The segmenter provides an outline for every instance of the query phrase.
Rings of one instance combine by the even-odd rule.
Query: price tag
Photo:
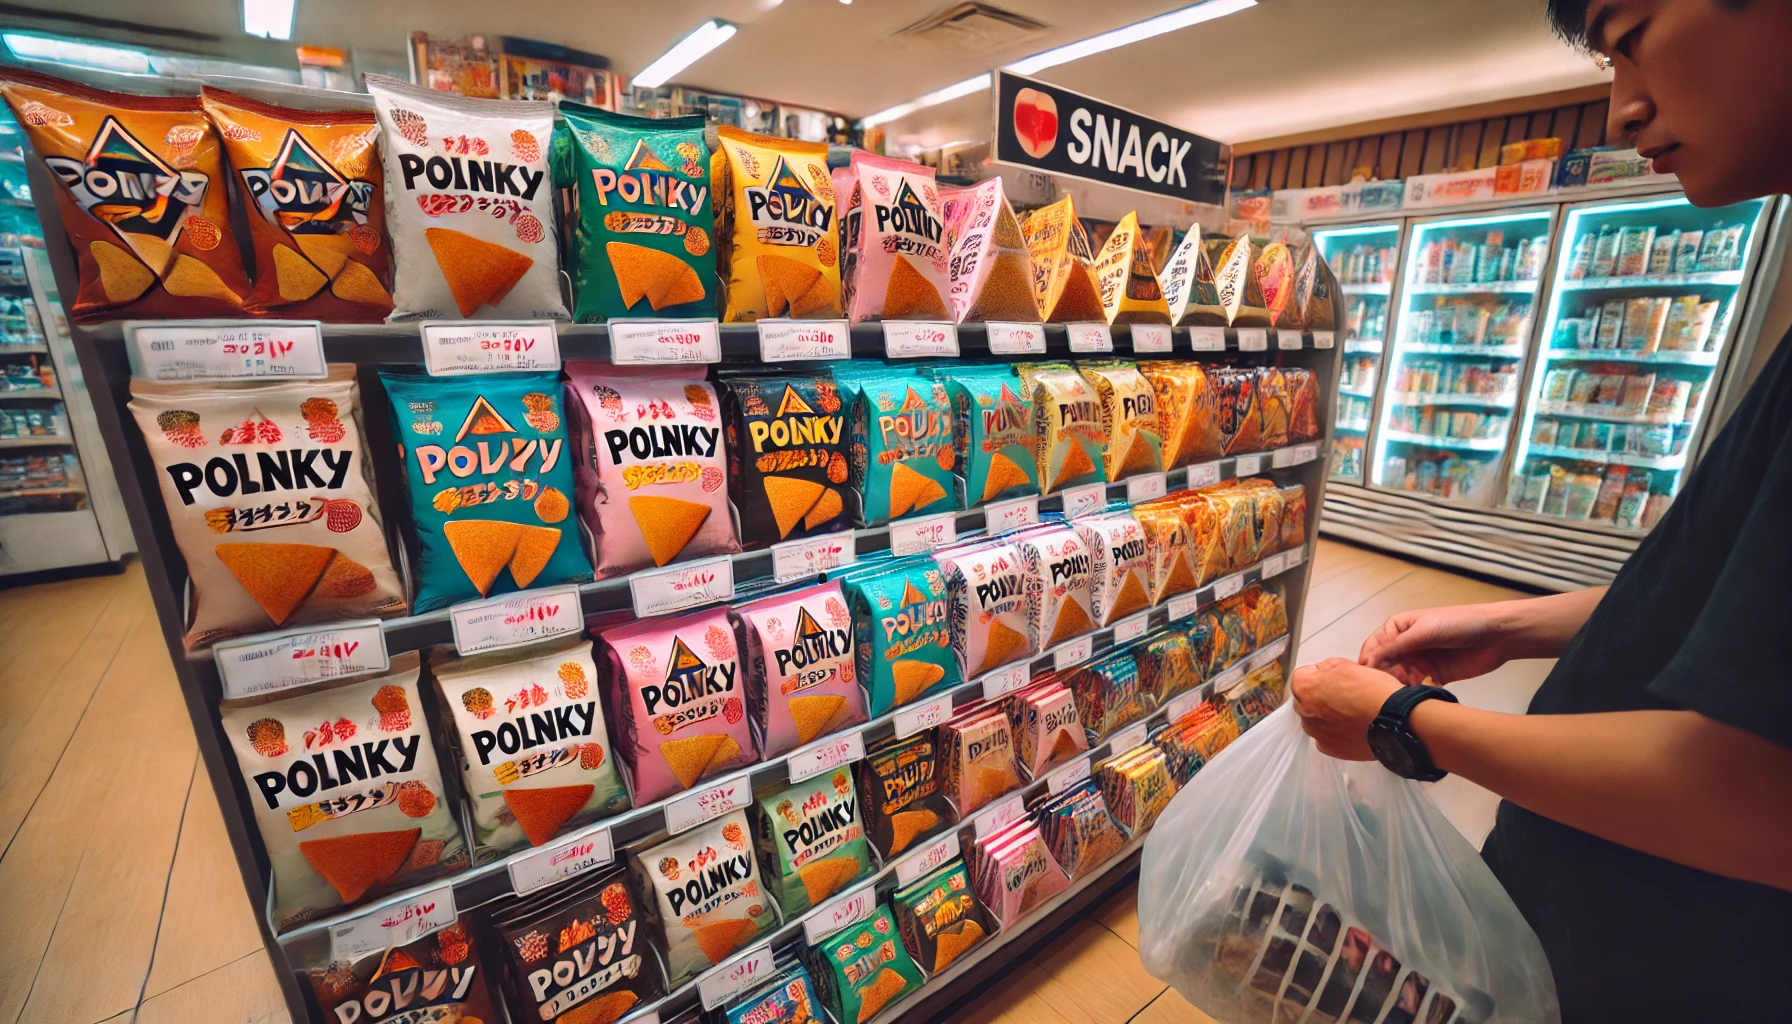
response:
[[[986,532],[994,537],[1039,523],[1039,497],[1035,495],[999,502],[994,502],[985,506]]]
[[[634,609],[638,618],[666,614],[712,603],[730,601],[734,595],[734,583],[731,557],[724,555],[656,570],[639,572],[629,579]]]
[[[1048,351],[1044,324],[996,322],[988,322],[986,326],[988,345],[992,355],[1043,355]]]
[[[1060,672],[1085,662],[1092,656],[1093,644],[1093,636],[1086,635],[1060,645],[1052,651],[1054,669]]]
[[[813,576],[822,572],[856,563],[856,546],[853,532],[849,530],[809,537],[772,545],[773,573],[776,582],[784,583]]]
[[[1167,474],[1162,471],[1131,476],[1126,479],[1126,489],[1128,504],[1137,504],[1163,497],[1167,492]]]
[[[992,700],[1024,688],[1030,684],[1030,663],[1023,661],[987,673],[982,680],[982,691],[984,699]]]
[[[1264,558],[1260,564],[1260,577],[1266,579],[1273,577],[1281,573],[1286,568],[1285,555],[1278,554]]]
[[[1086,754],[1047,774],[1046,781],[1048,792],[1055,795],[1089,777],[1091,773],[1091,758]]]
[[[1247,663],[1250,671],[1254,671],[1279,659],[1286,650],[1288,645],[1287,638],[1283,637],[1254,653],[1249,658]]]
[[[1234,476],[1241,478],[1258,474],[1262,469],[1262,455],[1242,455],[1235,458],[1234,467]]]
[[[523,895],[548,885],[609,864],[614,860],[613,840],[608,826],[600,824],[515,858],[509,862],[508,869],[514,892]]]
[[[1267,328],[1239,328],[1238,333],[1239,351],[1267,351],[1268,345],[1268,339]]]
[[[1269,453],[1271,457],[1271,464],[1273,468],[1285,468],[1293,464],[1294,458],[1294,448],[1280,448]]]
[[[877,904],[875,884],[866,884],[825,904],[803,918],[803,927],[806,940],[811,945],[815,945],[832,935],[853,924],[868,918],[875,911]]]
[[[1221,467],[1219,462],[1209,462],[1188,466],[1187,471],[1187,488],[1197,488],[1218,483],[1221,479]]]
[[[1236,686],[1243,680],[1245,673],[1245,665],[1239,664],[1215,676],[1213,680],[1213,691],[1218,694],[1222,694]]]
[[[861,760],[866,756],[862,732],[855,730],[818,741],[791,753],[785,757],[788,778],[792,782],[799,782],[847,764]]]
[[[937,726],[950,718],[953,710],[953,700],[950,692],[931,699],[899,709],[894,713],[893,728],[896,738],[903,738]]]
[[[1293,453],[1292,464],[1298,465],[1315,460],[1318,456],[1317,444],[1303,444],[1296,446],[1292,449]]]
[[[718,322],[714,319],[661,321],[613,319],[608,324],[612,363],[618,365],[641,364],[692,364],[721,362]]]
[[[1335,347],[1335,335],[1333,331],[1313,331],[1313,341],[1315,349],[1331,349]]]
[[[1131,641],[1145,634],[1149,627],[1149,610],[1126,617],[1115,622],[1113,626],[1113,643],[1117,646]]]
[[[1132,347],[1133,352],[1138,354],[1153,353],[1168,353],[1173,351],[1172,329],[1169,325],[1157,324],[1133,324],[1130,328]]]
[[[698,977],[698,989],[700,1000],[706,1010],[712,1010],[731,1000],[741,993],[753,989],[776,973],[775,962],[769,942],[761,944]]]
[[[1302,342],[1302,335],[1299,330],[1277,329],[1277,346],[1279,350],[1299,350],[1303,347]]]
[[[133,377],[151,381],[290,379],[322,379],[328,375],[321,339],[321,324],[316,321],[263,321],[247,323],[208,321],[133,321],[123,324],[124,333],[131,343],[128,349]]]
[[[1149,722],[1141,721],[1116,732],[1109,738],[1110,753],[1117,754],[1138,747],[1149,740]]]
[[[1180,694],[1166,702],[1164,706],[1167,721],[1173,723],[1196,709],[1204,700],[1202,693],[1198,689]]]
[[[1243,589],[1245,581],[1244,574],[1240,572],[1223,577],[1215,581],[1213,587],[1216,600],[1222,600],[1238,593]]]
[[[893,556],[900,557],[927,552],[956,541],[956,513],[945,513],[937,515],[893,522],[889,527],[890,545]]]
[[[558,371],[561,367],[555,322],[550,320],[528,321],[427,321],[419,324],[427,371],[431,376],[451,376],[493,372]]]
[[[1068,323],[1065,325],[1071,353],[1110,353],[1114,350],[1111,332],[1107,324],[1098,322],[1086,322],[1082,323]]]
[[[663,806],[667,832],[674,834],[682,833],[738,808],[746,806],[751,799],[752,791],[750,771],[703,787],[671,800]]]
[[[1062,496],[1064,513],[1067,519],[1075,519],[1103,511],[1107,503],[1107,489],[1105,484],[1097,483],[1062,490]]]
[[[443,885],[408,899],[379,907],[329,928],[332,961],[354,960],[367,954],[407,944],[454,923],[458,919],[452,885]]]
[[[1305,547],[1299,547],[1284,553],[1285,563],[1286,568],[1290,569],[1301,565],[1305,559]]]
[[[566,634],[578,634],[584,630],[584,622],[578,586],[568,585],[504,595],[454,606],[450,609],[451,625],[457,652],[463,656],[489,650],[502,649]]]
[[[1024,817],[1026,813],[1024,793],[1016,792],[1003,799],[973,819],[974,835],[980,838],[1010,825]]]
[[[388,669],[389,661],[384,635],[377,619],[338,624],[321,629],[311,628],[220,642],[212,650],[226,698],[248,697],[335,678],[339,678]]]
[[[844,320],[820,320],[762,319],[757,322],[761,362],[768,363],[799,361],[850,359],[852,355],[850,325]]]
[[[1194,351],[1224,351],[1226,347],[1225,340],[1225,329],[1221,327],[1189,327],[1191,344]]]
[[[891,321],[883,321],[887,358],[914,358],[923,357],[956,358],[961,354],[955,324],[949,322]]]
[[[899,885],[906,886],[931,873],[961,855],[957,830],[948,831],[937,839],[896,863],[896,874]]]
[[[1200,602],[1198,592],[1188,592],[1171,598],[1167,603],[1167,613],[1170,620],[1177,620],[1196,614],[1200,607]]]

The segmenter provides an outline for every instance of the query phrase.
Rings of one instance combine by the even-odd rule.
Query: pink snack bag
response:
[[[935,552],[935,559],[947,579],[950,633],[962,674],[967,680],[1036,653],[1029,629],[1024,569],[1020,555],[1014,545],[1000,540],[980,540]]]
[[[1018,221],[1006,200],[1002,178],[993,177],[968,187],[941,186],[942,209],[951,242],[949,262],[950,291],[949,300],[954,321],[979,321],[1039,322],[1041,317],[1034,295],[1032,263]]]
[[[762,599],[735,610],[745,637],[751,683],[749,704],[754,718],[761,726],[765,757],[775,756],[867,719],[862,690],[857,682],[853,619],[840,586],[835,582]]]
[[[851,322],[882,319],[911,320],[951,320],[945,297],[949,290],[949,250],[934,169],[855,150],[851,162],[858,179],[857,205],[846,211],[850,222],[857,225],[854,246],[857,254],[849,309]]]
[[[727,468],[718,398],[702,366],[618,366],[592,361],[568,361],[565,368],[569,377],[567,406],[574,443],[577,500],[580,515],[596,540],[596,575],[603,579],[684,560],[741,551],[727,494]]]

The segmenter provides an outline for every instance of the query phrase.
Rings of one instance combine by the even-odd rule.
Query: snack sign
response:
[[[1231,147],[1157,120],[1033,79],[998,70],[995,74],[994,160],[1034,170],[1091,180],[1188,201],[1224,205]]]

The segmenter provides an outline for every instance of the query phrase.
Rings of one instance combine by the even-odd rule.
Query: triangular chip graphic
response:
[[[720,743],[712,755],[704,773],[709,774],[731,766],[742,755],[742,750],[738,743],[731,735],[722,734]]]
[[[989,801],[1006,793],[1018,779],[1012,771],[980,765],[976,768],[972,792],[972,805],[981,806]]]
[[[1025,469],[998,451],[992,455],[984,490],[980,500],[986,502],[999,495],[1009,488],[1031,483],[1031,478]]]
[[[638,139],[634,148],[624,166],[624,170],[653,170],[665,172],[673,170],[659,159],[647,145],[644,139]]]
[[[347,234],[331,233],[324,234],[307,233],[293,235],[294,241],[304,256],[332,279],[337,278],[350,261],[350,257],[359,253],[358,248]]]
[[[702,925],[693,929],[693,936],[700,949],[713,965],[725,959],[749,939],[758,934],[758,927],[749,918],[735,918]]]
[[[941,823],[938,814],[930,809],[901,811],[891,816],[892,840],[890,851],[892,856],[906,848],[917,837]]]
[[[628,499],[629,508],[642,532],[656,566],[663,566],[673,561],[700,529],[712,511],[710,505],[659,496],[637,496]]]
[[[492,243],[447,228],[427,228],[425,233],[438,265],[463,317],[471,317],[482,305],[498,305],[533,265],[533,259],[505,246]]]
[[[1073,755],[1085,748],[1078,745],[1076,738],[1068,730],[1060,729],[1047,758],[1048,763]]]
[[[765,493],[779,531],[780,540],[787,537],[792,530],[814,506],[827,487],[819,482],[796,477],[772,475],[763,478]]]
[[[165,275],[173,255],[173,247],[168,241],[156,235],[120,230],[119,234],[130,246],[140,259],[149,264],[158,276]]]
[[[1111,608],[1107,609],[1106,623],[1110,624],[1122,617],[1149,605],[1149,597],[1137,571],[1130,571]]]
[[[930,477],[909,467],[905,462],[895,462],[891,468],[889,516],[895,519],[912,511],[923,509],[947,495],[944,488]]]
[[[822,276],[819,269],[791,259],[773,254],[763,254],[755,258],[768,301],[768,316],[782,316],[788,307],[807,292]]]
[[[386,956],[370,980],[377,980],[381,977],[407,970],[421,970],[421,964],[401,948],[393,948]]]
[[[788,701],[788,709],[797,732],[799,745],[808,743],[826,732],[828,726],[838,714],[847,707],[847,698],[837,695],[795,696]]]
[[[1191,591],[1198,587],[1188,556],[1179,554],[1174,557],[1173,566],[1165,582],[1159,597]]]
[[[1012,660],[1016,653],[1025,651],[1028,645],[1026,636],[1006,625],[998,618],[991,623],[984,660],[974,674],[981,674],[1003,665]]]
[[[504,800],[524,832],[532,846],[539,846],[553,839],[563,824],[584,808],[594,790],[594,784],[525,789],[507,788],[503,791]]]
[[[993,234],[993,246],[1002,249],[1025,249],[1026,243],[1012,208],[1004,197],[998,209]]]
[[[488,520],[464,520],[444,523],[443,534],[461,567],[482,597],[488,595],[499,573],[510,564],[522,535],[522,524]]]
[[[905,581],[905,587],[901,607],[905,609],[924,604],[929,599],[916,588],[912,581]]]
[[[945,676],[945,668],[935,663],[911,659],[900,659],[891,663],[895,694],[895,706],[910,703]]]
[[[1070,441],[1064,460],[1051,486],[1054,491],[1082,477],[1095,471],[1095,466],[1080,441],[1073,437]]]
[[[816,906],[857,877],[859,866],[857,858],[850,855],[836,855],[806,864],[797,871],[812,906]]]
[[[840,515],[844,511],[843,501],[838,491],[832,488],[827,488],[804,518],[805,529],[812,530]]]
[[[775,415],[779,417],[794,414],[812,414],[813,410],[803,398],[795,392],[794,387],[787,384],[780,401],[779,407]]]
[[[906,412],[924,411],[928,408],[927,404],[916,392],[912,386],[906,388],[906,394],[899,411]]]
[[[280,297],[287,302],[296,302],[310,298],[329,284],[329,277],[297,251],[283,244],[276,244],[272,250],[272,259]]]
[[[395,831],[353,834],[299,842],[300,852],[323,879],[334,887],[345,903],[355,903],[373,886],[390,880],[404,864],[421,834],[421,827]]]
[[[973,920],[966,919],[961,921],[958,930],[939,933],[936,942],[936,955],[933,971],[936,975],[951,965],[956,959],[983,939],[985,933],[980,924]]]
[[[838,315],[840,311],[840,302],[838,290],[834,282],[824,275],[818,275],[813,284],[802,294],[789,300],[788,315],[793,318],[804,318],[826,313]]]
[[[1079,322],[1105,320],[1105,316],[1090,270],[1080,263],[1073,263],[1069,270],[1064,288],[1060,293],[1053,309],[1044,319],[1050,322]]]
[[[560,542],[562,531],[557,528],[524,525],[514,553],[509,564],[512,577],[518,589],[528,588],[546,566],[556,551]]]
[[[606,255],[615,274],[626,306],[632,307],[643,297],[647,298],[655,311],[671,306],[701,300],[705,293],[703,286],[694,269],[671,253],[630,243],[606,242]]]
[[[469,434],[480,435],[489,435],[501,433],[516,433],[515,429],[505,418],[500,415],[484,396],[477,396],[455,437],[457,444]]]
[[[682,788],[689,788],[701,779],[726,736],[722,734],[704,734],[661,742],[659,750]]]
[[[1116,478],[1123,479],[1136,473],[1155,472],[1163,469],[1159,450],[1151,442],[1155,435],[1148,437],[1145,430],[1135,431],[1132,443],[1120,468]]]
[[[333,548],[312,545],[261,543],[224,543],[215,546],[215,555],[277,626],[282,624],[306,599],[336,552]]]
[[[704,668],[705,664],[680,637],[674,636],[674,643],[669,661],[668,679],[675,675]]]
[[[89,242],[89,252],[98,267],[101,288],[108,303],[118,304],[136,299],[157,282],[157,275],[124,248],[101,240]]]
[[[1080,601],[1073,597],[1067,597],[1063,602],[1050,638],[1045,646],[1050,648],[1088,632],[1095,628],[1092,620]]]
[[[882,315],[886,319],[948,319],[949,315],[946,306],[934,284],[914,268],[906,257],[899,254],[895,256],[887,285]]]
[[[393,300],[372,270],[355,261],[347,261],[341,273],[335,277],[330,289],[332,294],[343,301],[388,308],[393,305]]]
[[[977,319],[1024,322],[1036,322],[1039,315],[1032,296],[1033,283],[1028,264],[1022,254],[1005,252],[996,254],[978,297],[973,313]]]
[[[234,304],[240,304],[243,298],[231,290],[211,268],[202,261],[191,256],[182,254],[175,257],[163,282],[163,287],[169,294],[181,297],[210,298]]]

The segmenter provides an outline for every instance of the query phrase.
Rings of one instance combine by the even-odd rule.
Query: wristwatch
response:
[[[1405,778],[1434,783],[1446,776],[1447,772],[1437,768],[1424,744],[1409,728],[1408,719],[1413,709],[1424,700],[1435,699],[1458,703],[1456,696],[1441,687],[1407,685],[1390,695],[1368,728],[1367,742],[1378,761],[1392,772]]]

